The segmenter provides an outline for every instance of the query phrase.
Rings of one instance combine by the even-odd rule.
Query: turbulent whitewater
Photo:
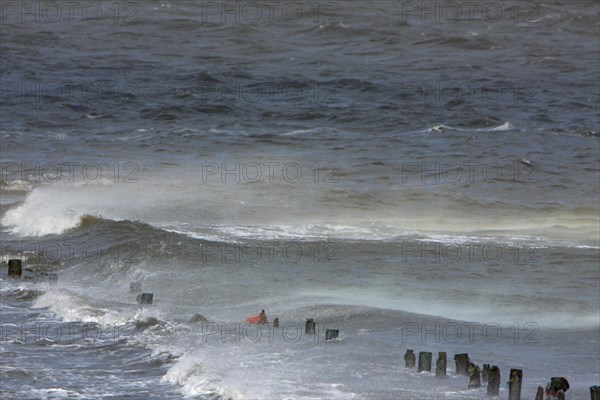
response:
[[[392,1],[287,3],[285,18],[277,7],[271,19],[250,20],[250,8],[220,16],[213,2],[99,3],[103,17],[57,22],[22,18],[10,7],[2,28],[2,82],[0,216],[2,241],[1,278],[1,398],[266,399],[480,399],[486,389],[468,390],[466,378],[454,374],[452,355],[467,352],[476,364],[498,364],[502,374],[501,397],[506,398],[509,368],[524,370],[523,398],[530,398],[554,376],[566,376],[572,386],[567,398],[586,398],[592,385],[599,384],[600,324],[599,268],[600,226],[598,83],[598,3],[591,1],[494,4],[502,11],[496,19],[478,14],[455,22],[431,20]],[[448,379],[436,384],[433,375],[404,368],[405,350],[449,353]],[[241,322],[264,309],[281,327],[246,325]],[[15,258],[23,259],[24,279],[8,279],[6,262]],[[155,295],[152,306],[137,304],[130,282]],[[317,336],[304,335],[306,318],[317,321]],[[324,341],[327,327],[340,330],[338,340]],[[58,284],[50,285],[50,273],[58,273]],[[198,313],[209,322],[189,322]]]

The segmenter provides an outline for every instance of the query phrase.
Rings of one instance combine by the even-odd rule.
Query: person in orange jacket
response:
[[[262,324],[268,324],[268,321],[267,316],[264,309],[263,309],[259,315],[248,317],[246,320],[247,323]]]

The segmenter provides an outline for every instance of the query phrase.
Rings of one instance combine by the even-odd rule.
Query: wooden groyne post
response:
[[[335,339],[337,339],[339,335],[339,330],[335,329],[327,329],[325,332],[325,340],[328,341]]]
[[[419,354],[418,371],[419,372],[425,371],[430,372],[431,372],[432,357],[432,353],[430,352],[420,352]]]
[[[413,368],[415,367],[416,357],[414,353],[414,350],[408,349],[407,350],[404,356],[405,364],[406,367],[409,368]]]
[[[22,261],[19,259],[9,259],[8,262],[8,276],[12,278],[21,278],[22,274]]]
[[[500,375],[500,369],[495,365],[490,367],[488,375],[488,379],[487,394],[490,396],[498,396],[501,376]]]
[[[488,382],[488,377],[490,368],[490,364],[483,364],[483,367],[481,375],[482,379],[483,382],[486,383]]]
[[[542,386],[538,386],[536,394],[535,400],[544,400],[544,390]]]
[[[315,334],[315,330],[316,324],[312,318],[306,320],[305,329],[305,334],[308,335],[313,335]]]
[[[446,377],[447,361],[447,353],[445,352],[440,352],[439,351],[438,356],[436,363],[436,378],[440,379]]]
[[[468,354],[464,353],[465,354],[456,354],[454,357],[456,369],[456,374],[459,375],[467,375],[467,367],[470,361]]]
[[[475,364],[471,362],[468,364],[467,371],[467,375],[469,378],[469,383],[468,385],[469,389],[476,389],[481,387],[480,372],[480,367]]]
[[[569,383],[567,379],[563,377],[552,377],[550,383],[546,386],[546,390],[547,394],[555,398],[561,399],[565,399],[565,394],[570,387]]]
[[[139,304],[152,304],[153,302],[153,294],[151,293],[142,293],[138,295],[136,299]]]
[[[518,369],[510,369],[509,388],[509,395],[508,400],[521,400],[521,395],[522,379],[523,377],[522,370]]]

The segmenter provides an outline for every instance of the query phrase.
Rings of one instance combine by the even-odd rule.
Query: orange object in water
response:
[[[249,323],[257,324],[260,323],[261,317],[261,315],[257,315],[255,316],[251,316],[246,319],[246,322]]]
[[[264,310],[264,308],[259,315],[255,316],[248,317],[246,320],[247,323],[262,324],[268,324],[268,321],[267,316]]]

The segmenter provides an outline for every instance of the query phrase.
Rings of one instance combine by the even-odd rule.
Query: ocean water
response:
[[[1,154],[0,397],[8,399],[360,399],[486,399],[486,388],[468,389],[468,378],[455,374],[453,354],[468,353],[473,363],[499,365],[501,372],[500,398],[507,398],[510,368],[523,369],[523,398],[530,398],[554,376],[568,377],[567,399],[589,399],[589,386],[600,384],[600,237],[599,4],[592,0],[538,2],[479,2],[419,1],[211,2],[197,1],[3,2],[1,6]],[[404,368],[405,350],[433,352],[448,352],[448,378],[436,381],[435,374]],[[264,309],[280,326],[244,324],[245,318]],[[153,305],[138,304],[129,282],[140,282],[144,292],[153,293]],[[17,257],[23,260],[23,279],[8,278],[6,262]],[[307,317],[316,320],[316,335],[303,332]],[[339,338],[325,341],[326,329],[339,329]],[[194,314],[202,314],[208,322],[190,323]],[[59,275],[55,286],[48,281],[50,272]]]

